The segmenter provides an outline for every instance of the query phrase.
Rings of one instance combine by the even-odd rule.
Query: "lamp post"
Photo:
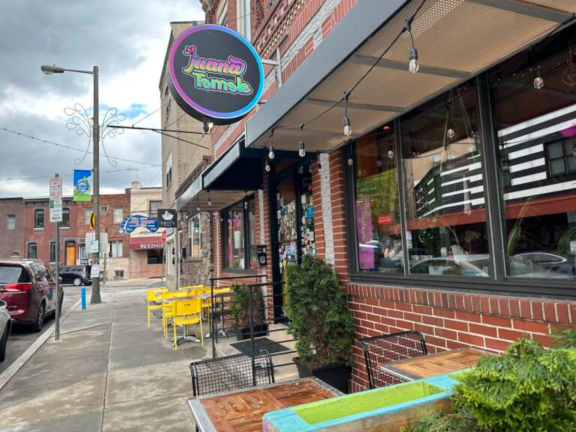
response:
[[[93,118],[93,129],[92,133],[93,141],[93,177],[94,186],[93,188],[96,239],[99,249],[100,247],[100,216],[99,177],[99,143],[100,139],[99,112],[98,66],[94,66],[92,71],[83,70],[67,69],[51,65],[43,65],[41,68],[42,72],[48,75],[51,75],[56,73],[73,72],[93,75],[93,91],[94,95]],[[97,304],[101,303],[99,274],[92,282],[91,304]],[[96,264],[99,264],[99,251],[96,254]]]

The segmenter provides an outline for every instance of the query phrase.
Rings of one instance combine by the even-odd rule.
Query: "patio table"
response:
[[[189,399],[188,404],[194,417],[198,429],[203,432],[249,432],[262,430],[262,417],[268,412],[343,395],[342,393],[314,377],[301,380],[283,383],[279,383],[245,389],[210,394]]]
[[[482,357],[493,354],[476,348],[463,348],[461,349],[451,350],[411,359],[388,363],[382,366],[381,369],[406,381],[412,381],[420,379],[429,378],[434,376],[452,373],[475,367]]]

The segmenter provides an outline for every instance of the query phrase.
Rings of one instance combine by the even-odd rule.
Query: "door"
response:
[[[276,211],[271,218],[272,226],[272,239],[273,249],[272,254],[273,274],[274,282],[284,282],[280,284],[275,284],[274,291],[274,310],[276,319],[284,317],[284,305],[287,299],[286,284],[286,270],[289,266],[299,264],[305,254],[315,254],[314,209],[312,178],[309,163],[303,163],[286,169],[277,176],[277,181],[272,184],[271,205]]]
[[[76,264],[75,260],[76,256],[76,251],[75,242],[73,241],[66,241],[65,246],[65,265],[68,266],[72,266]]]

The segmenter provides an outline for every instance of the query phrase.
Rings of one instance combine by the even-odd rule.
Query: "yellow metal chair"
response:
[[[177,299],[182,298],[188,297],[191,295],[189,292],[181,291],[177,291],[175,292],[168,292],[163,295],[162,299],[174,299],[174,302],[163,302],[162,307],[162,325],[164,333],[165,338],[168,339],[168,321],[174,317],[174,305]]]
[[[150,328],[150,313],[155,310],[159,310],[162,309],[162,304],[155,303],[160,300],[161,300],[162,296],[169,290],[166,288],[162,288],[158,289],[151,289],[146,291],[147,305],[147,323]]]
[[[174,343],[174,349],[177,349],[177,326],[180,325],[186,326],[193,323],[195,325],[196,335],[198,335],[197,329],[197,325],[200,324],[200,337],[202,345],[204,345],[204,339],[201,312],[202,311],[201,304],[201,299],[196,299],[192,300],[183,300],[174,302],[174,315],[173,319]],[[184,333],[186,330],[184,327]]]

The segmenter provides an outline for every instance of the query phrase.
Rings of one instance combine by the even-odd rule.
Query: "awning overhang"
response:
[[[198,207],[202,211],[217,211],[227,207],[241,200],[255,191],[262,188],[262,162],[266,152],[262,149],[246,149],[244,145],[244,138],[229,149],[203,172],[177,200],[177,211],[187,210],[196,211]]]
[[[246,124],[246,147],[253,149],[267,147],[272,141],[275,149],[297,151],[300,139],[300,124],[310,121],[334,104],[364,76],[388,47],[392,46],[374,68],[349,96],[348,114],[354,135],[345,138],[343,131],[344,102],[307,125],[302,132],[308,151],[328,151],[338,147],[350,139],[361,136],[388,122],[437,95],[465,81],[531,45],[574,17],[576,10],[576,0],[427,0],[412,23],[412,30],[419,55],[420,71],[414,75],[408,71],[409,36],[407,32],[402,33],[406,19],[412,16],[423,0],[363,0],[358,2],[329,35],[267,102]],[[401,34],[393,45],[393,40]]]

